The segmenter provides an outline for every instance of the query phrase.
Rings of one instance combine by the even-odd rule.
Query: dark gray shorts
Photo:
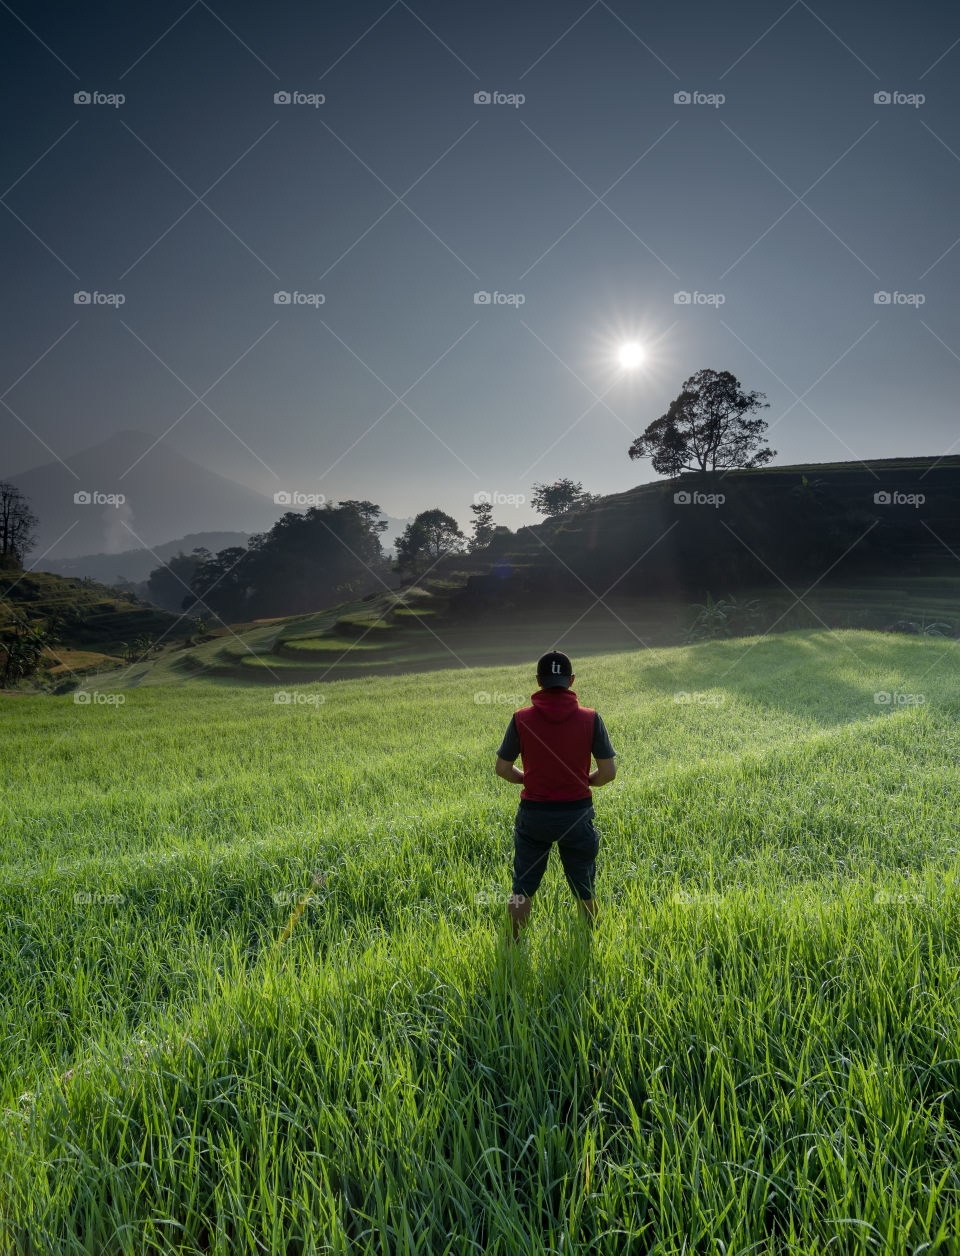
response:
[[[518,809],[514,830],[514,870],[512,891],[514,895],[533,896],[539,887],[546,869],[552,845],[556,843],[567,882],[577,898],[592,900],[600,840],[593,823],[595,810],[591,806],[580,811],[546,808]]]

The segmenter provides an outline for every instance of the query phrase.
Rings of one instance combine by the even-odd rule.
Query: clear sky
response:
[[[728,369],[767,397],[777,463],[942,453],[958,447],[960,216],[960,8],[944,3],[747,3],[499,2],[266,3],[77,4],[13,1],[0,7],[4,134],[0,231],[4,276],[1,476],[71,454],[124,428],[143,429],[204,464],[271,495],[278,488],[373,499],[397,517],[439,505],[466,523],[474,493],[529,494],[531,482],[570,475],[595,492],[617,492],[653,477],[648,464],[628,461],[626,448],[698,368]],[[624,339],[648,346],[644,369],[623,373],[615,354]],[[502,504],[494,519],[513,528],[532,519],[529,508]],[[123,304],[74,304],[76,291],[123,296]],[[276,292],[307,294],[305,303],[275,304]],[[512,300],[477,305],[476,292],[502,293]],[[276,103],[277,92],[325,98]]]

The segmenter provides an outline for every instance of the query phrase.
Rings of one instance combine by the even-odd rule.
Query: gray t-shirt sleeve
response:
[[[609,736],[603,721],[599,713],[595,713],[594,730],[592,749],[592,754],[595,759],[607,759],[615,757],[615,752],[610,741]]]
[[[516,724],[515,717],[512,716],[501,744],[497,752],[498,757],[512,763],[520,754],[520,742]]]

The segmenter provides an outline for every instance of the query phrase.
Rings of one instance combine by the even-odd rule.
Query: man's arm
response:
[[[524,775],[523,771],[515,767],[513,762],[502,758],[498,756],[496,760],[495,769],[497,775],[509,783],[522,785],[524,781]]]
[[[616,767],[614,758],[597,759],[597,768],[589,774],[588,780],[591,787],[600,787],[614,780],[616,776]]]
[[[498,749],[495,767],[496,774],[509,783],[522,785],[524,780],[523,771],[514,767],[514,762],[521,752],[519,736],[516,724],[515,716],[512,716],[502,742]]]
[[[592,753],[597,765],[596,769],[590,773],[588,779],[591,787],[597,787],[602,786],[614,780],[616,776],[615,753],[602,718],[596,713],[594,719],[594,736],[592,748]]]

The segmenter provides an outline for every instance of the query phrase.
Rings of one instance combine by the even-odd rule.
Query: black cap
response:
[[[570,685],[573,672],[571,661],[567,655],[558,651],[552,651],[545,654],[538,660],[537,669],[537,677],[543,687],[566,687]]]

